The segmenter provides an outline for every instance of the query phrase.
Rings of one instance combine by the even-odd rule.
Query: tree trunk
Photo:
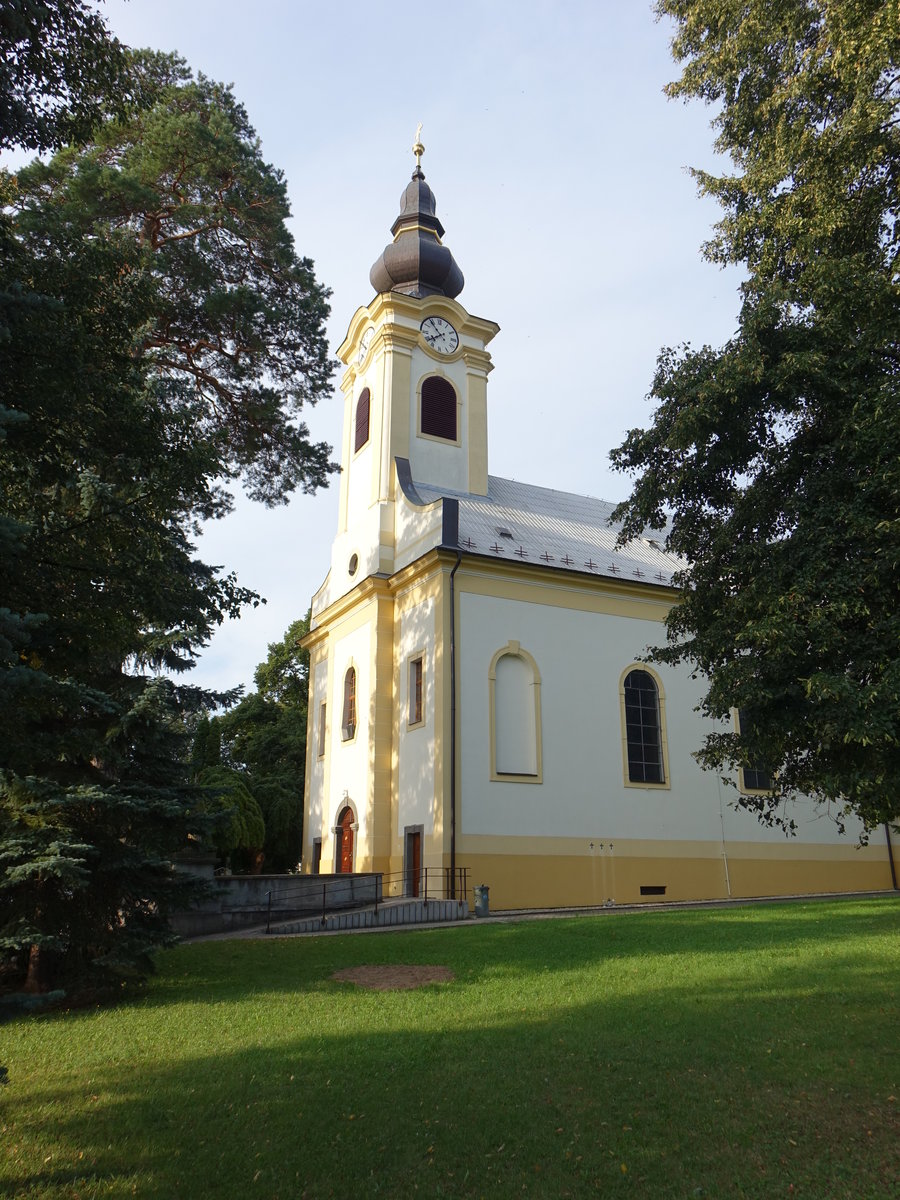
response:
[[[46,969],[46,955],[42,954],[40,945],[32,944],[29,951],[28,965],[23,990],[27,993],[41,993],[47,990]]]

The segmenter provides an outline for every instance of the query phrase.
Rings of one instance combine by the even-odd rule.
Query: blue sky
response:
[[[426,151],[422,164],[466,286],[459,299],[471,312],[499,322],[488,394],[491,473],[615,500],[627,495],[628,480],[610,471],[607,454],[630,429],[651,419],[647,393],[663,345],[721,343],[734,331],[738,275],[703,262],[700,249],[718,215],[714,203],[700,199],[686,167],[714,165],[710,109],[666,100],[661,89],[678,72],[669,54],[670,26],[655,20],[650,5],[618,0],[480,0],[410,8],[373,1],[108,0],[103,7],[112,30],[126,43],[180,52],[194,69],[232,84],[262,140],[263,154],[287,175],[297,249],[314,260],[318,278],[333,290],[329,341],[336,350],[357,307],[373,298],[367,272],[385,244],[414,163],[410,149],[419,120]],[[242,501],[233,515],[206,531],[199,548],[204,560],[221,564],[267,598],[267,605],[223,627],[204,656],[195,681],[218,688],[252,681],[253,668],[292,620],[304,613],[327,569],[338,501],[336,485],[274,512]],[[308,412],[313,437],[339,444],[341,405],[336,397]]]

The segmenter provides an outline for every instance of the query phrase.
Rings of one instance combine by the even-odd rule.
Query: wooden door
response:
[[[421,833],[409,831],[407,835],[407,895],[417,898],[420,894],[421,870]]]
[[[344,808],[339,819],[339,873],[353,873],[353,812],[349,806]]]

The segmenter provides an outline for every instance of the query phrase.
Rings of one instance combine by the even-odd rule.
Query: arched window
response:
[[[366,444],[369,439],[370,407],[370,388],[364,388],[357,401],[355,427],[355,435],[354,452],[358,451]]]
[[[351,666],[347,671],[344,678],[344,687],[342,717],[342,739],[346,741],[352,739],[355,735],[357,723],[356,686],[356,673],[355,668]]]
[[[765,764],[760,762],[753,762],[740,769],[740,791],[745,792],[772,792],[774,784],[772,774]],[[742,709],[737,712],[737,732],[749,738],[753,732],[752,720],[746,710]]]
[[[457,397],[455,389],[447,379],[439,376],[430,376],[423,381],[421,389],[421,433],[427,435],[455,442],[457,438]]]
[[[623,686],[627,776],[629,783],[665,785],[664,748],[659,695],[656,681],[650,673],[641,669],[632,669],[625,677]]]
[[[490,706],[491,778],[500,781],[542,782],[542,765],[540,693],[540,676],[535,659],[516,642],[511,642],[494,656],[489,672]]]

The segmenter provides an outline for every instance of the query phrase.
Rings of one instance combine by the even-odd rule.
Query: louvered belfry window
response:
[[[354,452],[358,451],[365,445],[369,438],[370,404],[370,388],[364,388],[358,399],[356,411],[355,438]]]
[[[449,381],[439,376],[430,376],[423,381],[421,392],[421,430],[423,434],[455,442],[457,438],[457,398],[455,390]]]

